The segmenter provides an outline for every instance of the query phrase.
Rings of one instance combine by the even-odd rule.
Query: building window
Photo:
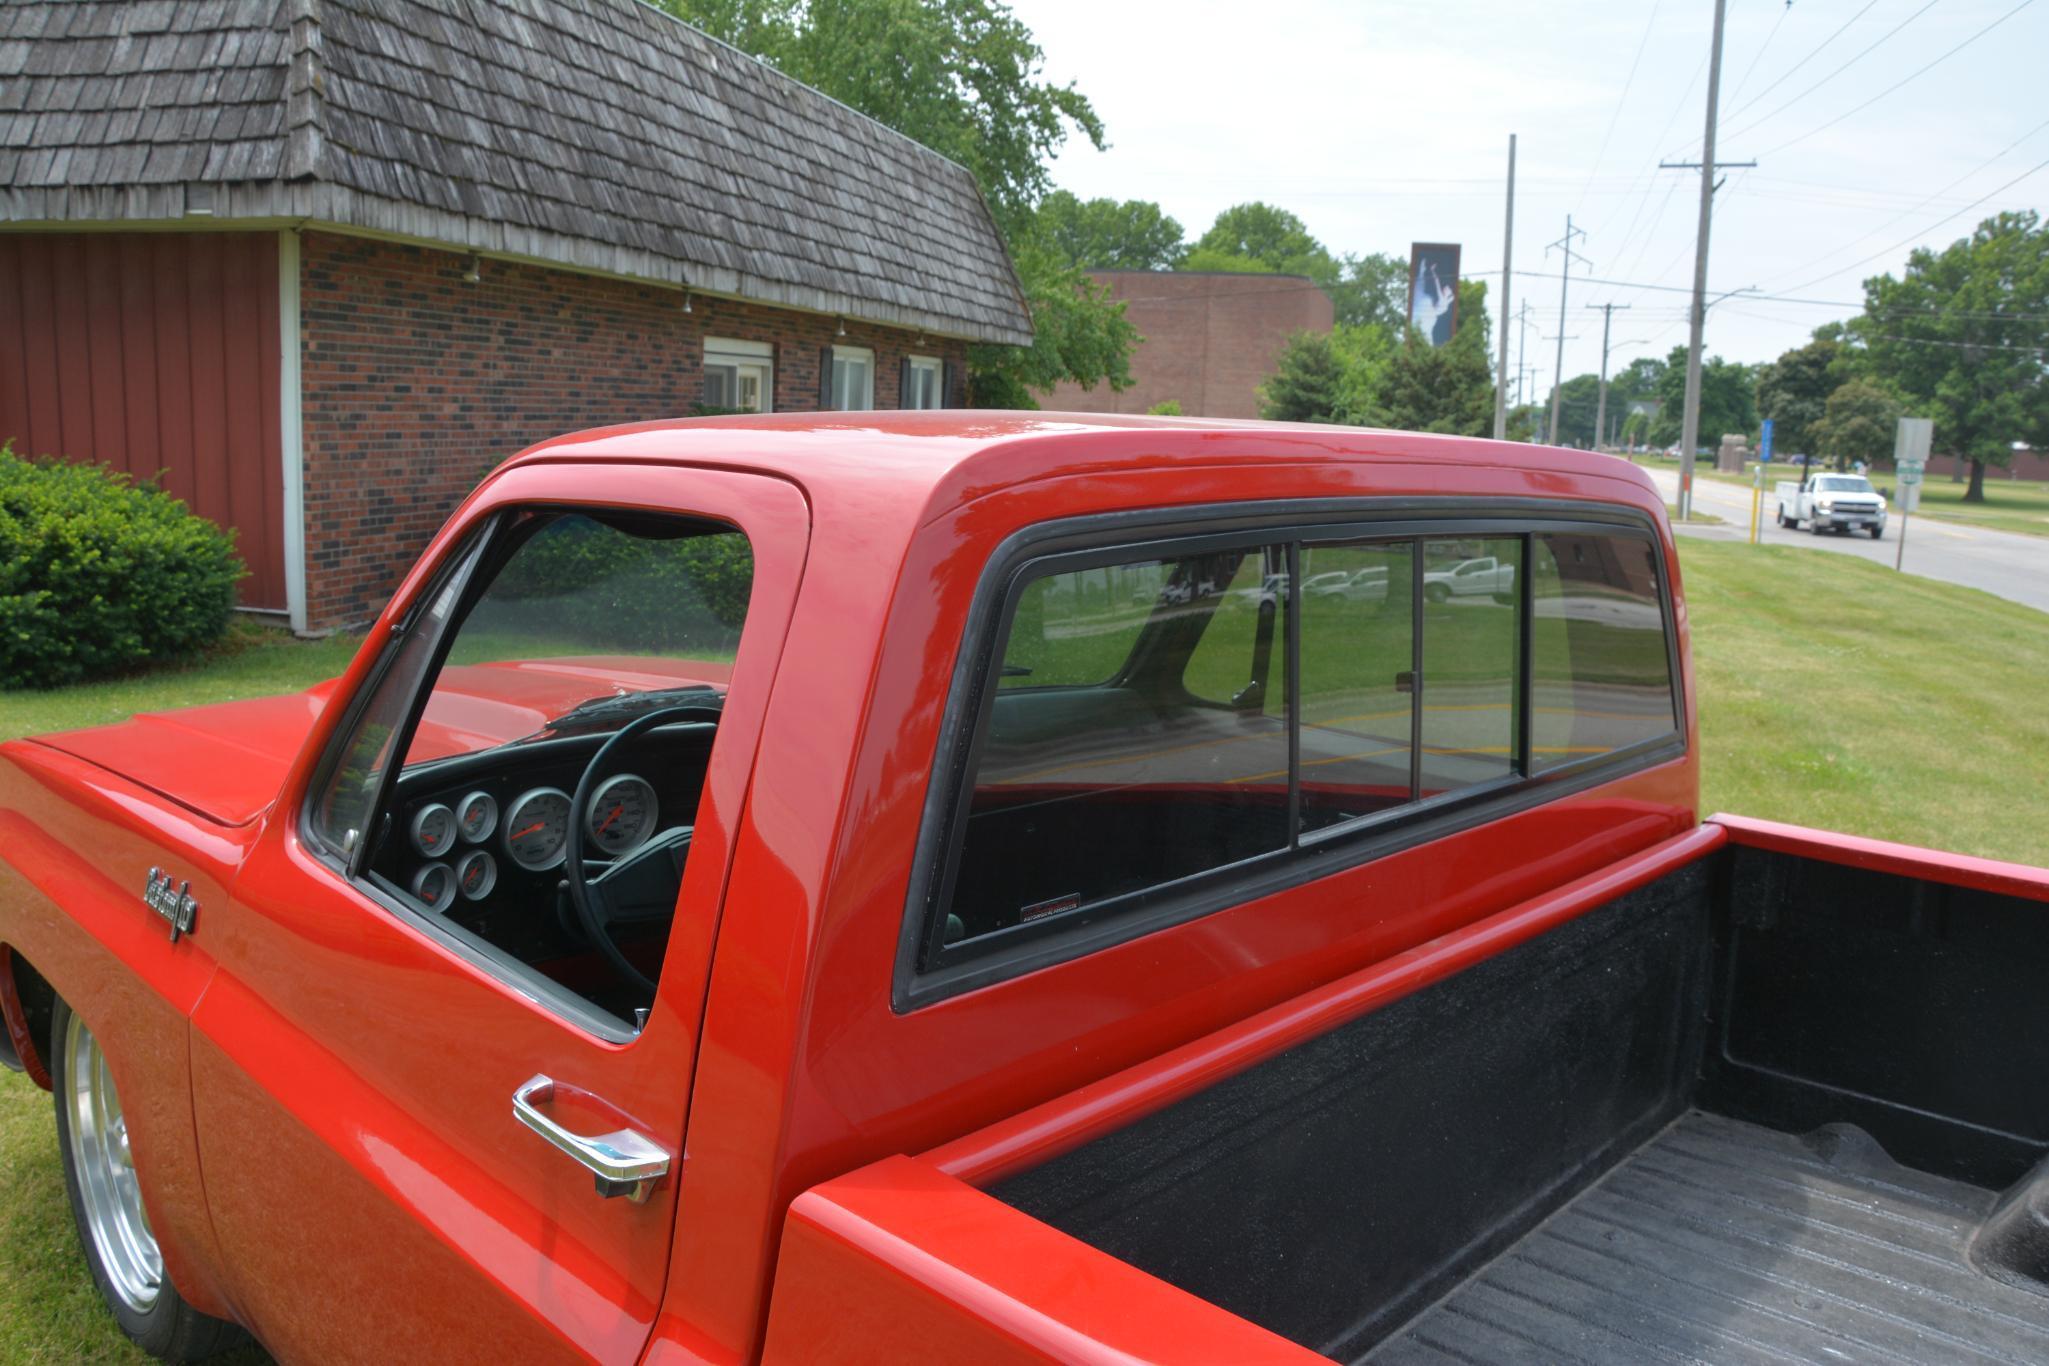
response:
[[[868,348],[836,345],[831,348],[831,407],[839,410],[864,411],[874,408],[874,359],[872,350]]]
[[[773,382],[773,352],[770,343],[708,337],[705,343],[703,406],[706,410],[730,412],[767,412],[772,410]]]
[[[907,409],[937,409],[944,406],[943,388],[944,378],[943,362],[939,358],[920,356],[908,356],[904,363],[902,390],[900,406]]]

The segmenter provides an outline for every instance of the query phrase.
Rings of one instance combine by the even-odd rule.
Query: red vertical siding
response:
[[[285,608],[279,383],[279,313],[275,233],[0,233],[0,319],[17,319],[17,325],[0,324],[0,441],[11,439],[17,452],[105,463],[141,479],[156,479],[200,514],[238,531],[238,548],[251,573],[241,587],[245,606]]]

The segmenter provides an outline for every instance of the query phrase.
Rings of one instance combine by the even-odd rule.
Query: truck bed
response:
[[[1692,864],[988,1187],[996,1199],[1270,1332],[1339,1361],[2048,1361],[2049,1357],[2049,923],[2040,901],[1783,853],[1734,848]]]
[[[1898,1166],[1861,1129],[1839,1125],[1805,1138],[1693,1110],[1683,1116],[1366,1356],[1371,1363],[1465,1362],[1521,1359],[1750,1362],[1815,1360],[1974,1361],[2023,1364],[2049,1360],[2049,1299],[1991,1278],[1971,1266],[1966,1250],[1997,1198],[1988,1190]]]

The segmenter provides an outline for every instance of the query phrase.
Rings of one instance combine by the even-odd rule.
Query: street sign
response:
[[[1896,571],[1902,569],[1909,514],[1917,510],[1926,461],[1932,445],[1933,419],[1902,418],[1898,422],[1895,447],[1895,469],[1902,516],[1897,539]]]
[[[1932,444],[1933,421],[1929,419],[1902,417],[1898,423],[1894,457],[1901,513],[1917,512],[1926,461]]]
[[[1769,464],[1772,457],[1774,423],[1772,419],[1765,419],[1761,422],[1760,435],[1760,461],[1765,464]]]

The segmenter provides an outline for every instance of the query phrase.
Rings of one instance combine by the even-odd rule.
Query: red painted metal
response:
[[[240,587],[244,605],[281,609],[285,606],[277,236],[273,232],[0,234],[0,318],[15,320],[0,327],[0,441],[11,440],[17,453],[105,463],[140,480],[156,479],[200,514],[233,529],[250,575]]]
[[[1074,514],[1258,500],[1380,497],[1583,500],[1642,509],[1677,565],[1656,490],[1633,466],[1588,454],[1385,432],[951,412],[714,419],[585,433],[542,445],[485,481],[407,578],[347,674],[328,693],[141,726],[111,741],[77,737],[0,747],[0,938],[25,955],[107,1040],[125,1097],[133,1074],[172,1157],[144,1190],[180,1285],[252,1322],[285,1357],[622,1358],[741,1360],[762,1349],[785,1218],[805,1190],[891,1156],[940,1147],[1402,955],[1386,981],[1418,980],[1697,845],[1697,761],[1688,756],[1253,902],[899,1016],[888,1005],[897,936],[946,693],[976,583],[994,548],[1018,528]],[[293,827],[312,772],[395,622],[462,534],[490,509],[525,500],[686,509],[737,521],[756,545],[756,598],[737,660],[653,1018],[634,1044],[601,1043],[346,885],[300,845]],[[510,1090],[541,1071],[614,1103],[685,1159],[647,1207],[596,1200],[583,1173],[512,1122]],[[197,932],[171,947],[136,894],[152,862],[192,877],[204,907]],[[805,1204],[819,1256],[870,1256],[860,1192]],[[1090,1290],[1008,1282],[987,1266],[982,1280],[1066,1316]],[[1103,1342],[1171,1344],[1168,1300],[1154,1323],[1089,1328]],[[992,1202],[935,1171],[933,1198],[1000,1227]],[[484,708],[532,706],[535,678],[475,680]],[[205,1160],[206,1198],[172,1179]],[[1161,1096],[1180,1084],[1164,1071],[1132,1093]],[[1689,742],[1696,736],[1690,667],[1682,674]],[[936,1225],[916,1236],[961,1258]]]
[[[764,1361],[800,1363],[896,1363],[911,1356],[930,1361],[1114,1363],[1196,1361],[1305,1366],[1327,1359],[1097,1250],[911,1158],[896,1157],[827,1183],[798,1198],[783,1239]]]
[[[1946,852],[1764,820],[1717,813],[1707,822],[1726,831],[1731,845],[1760,848],[1825,862],[1867,869],[2002,895],[2049,902],[2049,869]]]

